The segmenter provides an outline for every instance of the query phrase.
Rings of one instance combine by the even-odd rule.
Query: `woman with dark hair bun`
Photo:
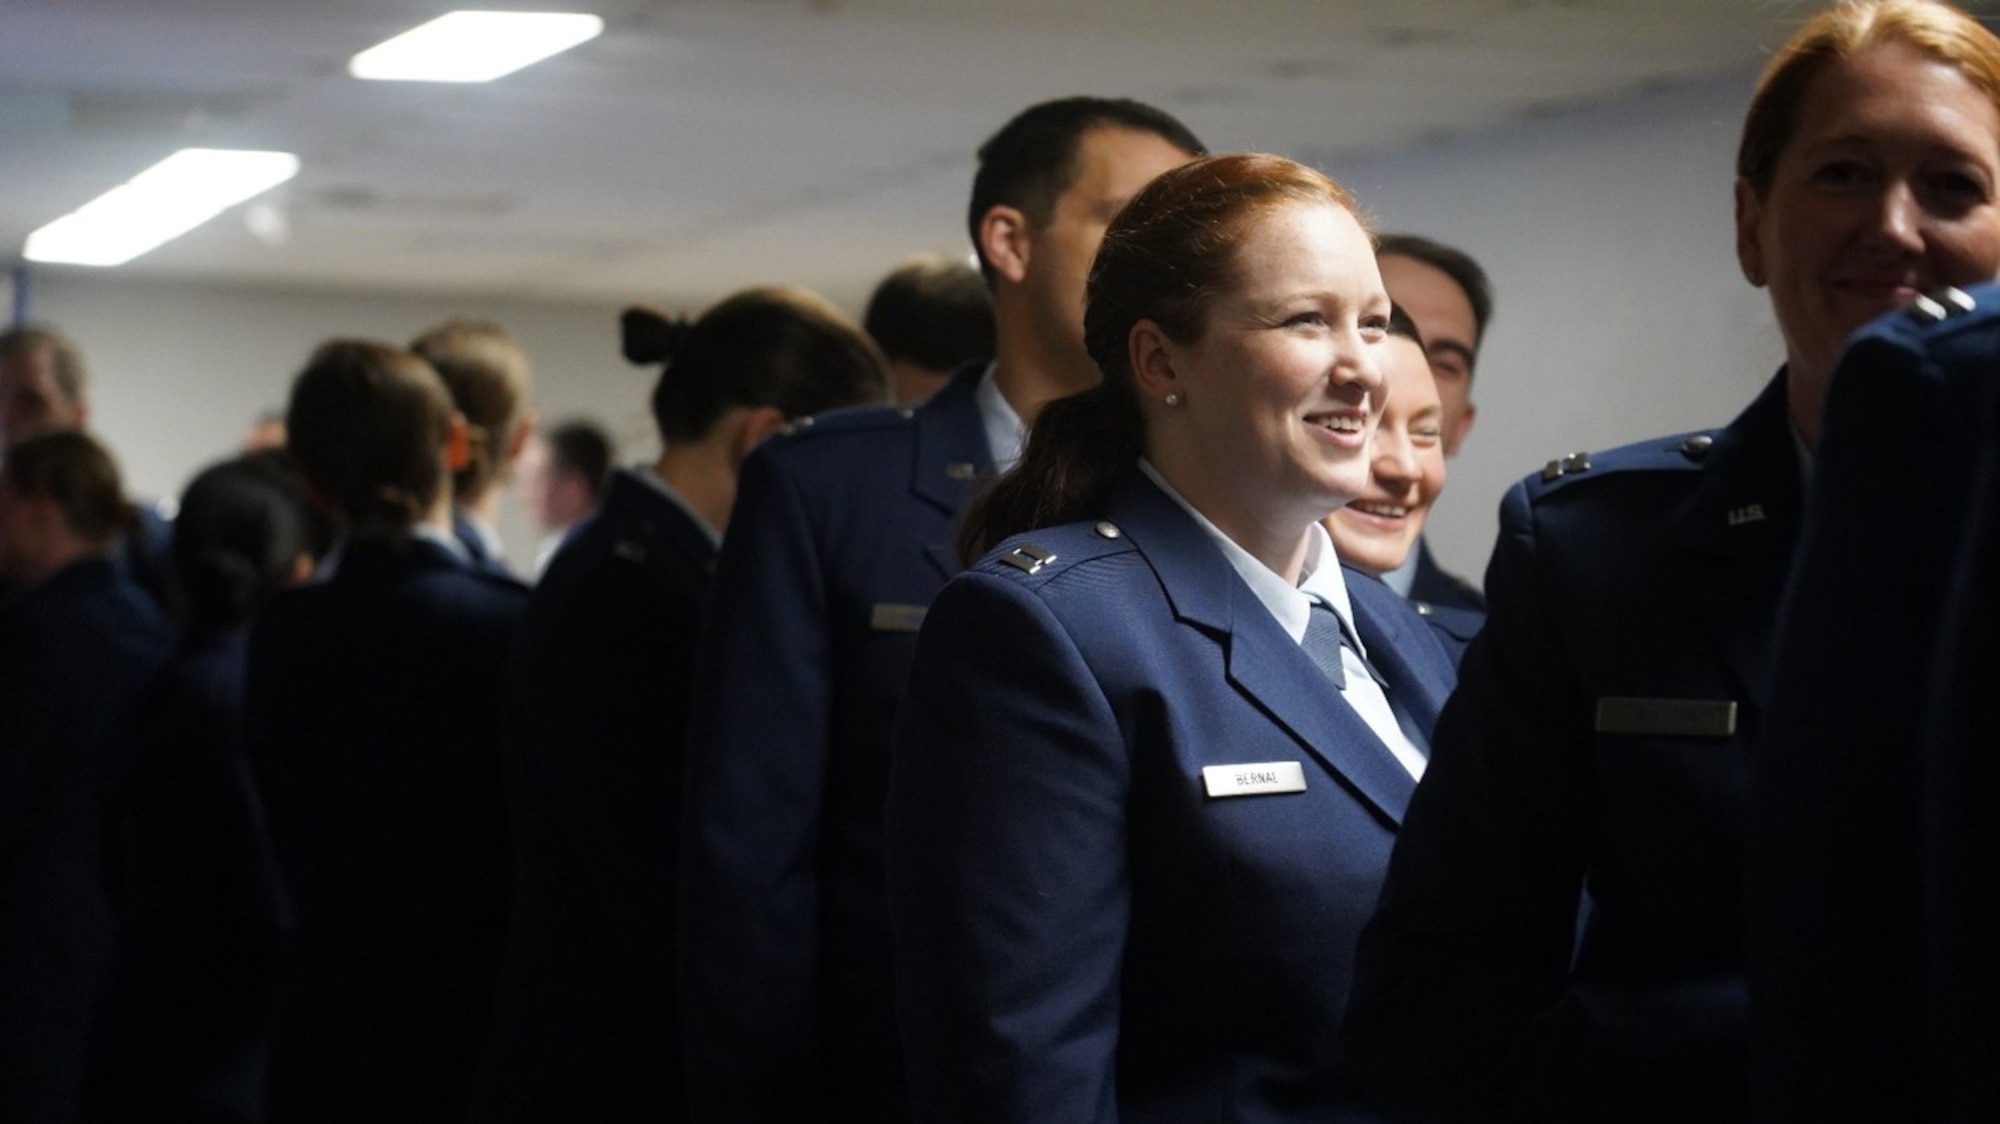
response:
[[[682,760],[698,627],[742,460],[756,444],[791,422],[829,409],[884,399],[887,367],[868,337],[827,302],[803,290],[763,287],[729,297],[691,323],[634,307],[620,321],[624,353],[635,364],[662,366],[651,400],[664,451],[653,465],[615,472],[599,512],[566,540],[538,584],[514,662],[507,772],[516,856],[514,905],[494,1025],[476,1083],[476,1120],[666,1121],[685,1118],[674,988],[675,869]]]
[[[283,590],[304,583],[326,545],[323,522],[310,508],[300,473],[287,454],[273,450],[239,456],[203,469],[181,495],[172,543],[169,587],[182,629],[173,655],[141,696],[108,774],[107,819],[121,928],[117,975],[95,1036],[88,1113],[93,1120],[262,1120],[264,1049],[284,919],[283,892],[243,744],[245,662],[250,619]]]
[[[281,597],[263,613],[252,632],[248,665],[247,738],[273,843],[296,916],[282,954],[269,1053],[269,1112],[272,1120],[443,1120],[464,1118],[469,1075],[486,1026],[505,919],[508,871],[501,758],[505,658],[528,599],[519,582],[474,567],[451,537],[449,471],[465,459],[464,432],[439,375],[410,352],[368,341],[339,340],[320,346],[293,384],[287,416],[288,443],[315,495],[329,504],[341,533],[323,580]]]
[[[964,546],[992,552],[949,584],[926,615],[897,731],[889,804],[889,878],[899,1006],[917,1119],[938,1121],[1373,1120],[1337,1038],[1356,935],[1372,907],[1398,822],[1423,766],[1427,733],[1453,677],[1449,658],[1415,610],[1375,580],[1340,567],[1320,520],[1366,487],[1390,305],[1353,200],[1326,175],[1276,156],[1201,158],[1155,179],[1111,221],[1087,284],[1086,345],[1105,376],[1101,387],[1046,406],[1023,459],[967,517]]]

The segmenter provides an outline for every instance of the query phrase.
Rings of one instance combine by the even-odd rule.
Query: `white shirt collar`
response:
[[[1314,523],[1306,530],[1306,553],[1298,586],[1293,586],[1231,539],[1183,497],[1143,456],[1138,464],[1141,471],[1192,518],[1217,547],[1253,593],[1295,642],[1302,641],[1309,623],[1313,600],[1325,601],[1347,623],[1353,636],[1358,637],[1350,600],[1330,536],[1321,525]]]
[[[451,531],[436,526],[428,522],[419,522],[411,528],[411,537],[431,542],[446,549],[458,560],[469,564],[471,560],[470,553]],[[468,517],[468,523],[475,528],[475,534],[480,533],[479,524]]]
[[[470,566],[472,559],[465,546],[449,531],[435,526],[426,521],[421,521],[410,528],[409,537],[433,543],[446,551],[459,562]],[[315,566],[310,583],[319,584],[330,580],[338,573],[349,540],[343,536],[321,558]]]
[[[709,539],[719,550],[723,534],[711,524],[684,499],[658,472],[656,466],[649,464],[638,464],[630,470],[633,476],[658,491],[677,507],[684,512]]]
[[[1413,544],[1402,563],[1394,569],[1377,575],[1381,581],[1406,600],[1410,597],[1420,559],[1422,548],[1421,540]]]
[[[459,507],[454,509],[477,539],[486,556],[505,567],[505,544],[495,528],[476,515],[469,508]],[[457,552],[469,558],[467,552],[462,549]]]
[[[996,475],[1011,470],[1019,460],[1028,436],[1027,427],[999,389],[995,377],[996,363],[989,363],[977,384],[975,395],[987,444],[993,459],[993,470]]]

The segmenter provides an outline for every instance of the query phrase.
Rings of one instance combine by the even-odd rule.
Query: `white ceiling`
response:
[[[1770,0],[965,0],[611,0],[467,5],[595,10],[608,24],[600,39],[487,86],[363,83],[344,74],[349,55],[451,8],[450,0],[0,0],[0,262],[15,258],[27,233],[183,146],[279,148],[299,153],[304,169],[293,182],[120,269],[120,274],[270,285],[330,285],[555,299],[701,301],[747,284],[794,281],[853,305],[894,262],[916,251],[963,249],[962,216],[976,145],[1023,105],[1072,92],[1133,96],[1176,112],[1216,150],[1265,149],[1307,158],[1337,173],[1340,154],[1434,141],[1520,117],[1618,98],[1686,78],[1749,68],[1814,5]]]

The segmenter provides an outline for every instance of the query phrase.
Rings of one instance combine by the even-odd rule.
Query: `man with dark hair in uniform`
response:
[[[706,625],[689,754],[682,878],[682,997],[694,1120],[905,1120],[910,1112],[893,1012],[883,841],[891,727],[927,605],[959,567],[952,548],[957,515],[982,481],[1016,461],[1027,425],[1047,401],[1094,387],[1100,376],[1082,341],[1083,283],[1109,220],[1147,181],[1203,151],[1200,142],[1169,114],[1127,99],[1069,98],[1028,108],[982,146],[967,220],[994,301],[995,361],[966,367],[920,408],[845,411],[769,441],[746,461]]]

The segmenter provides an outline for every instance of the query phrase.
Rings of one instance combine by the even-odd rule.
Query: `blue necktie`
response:
[[[1343,651],[1353,651],[1356,660],[1386,692],[1387,685],[1361,654],[1358,646],[1339,614],[1325,601],[1314,598],[1308,624],[1301,646],[1317,667],[1343,692],[1347,687]]]

